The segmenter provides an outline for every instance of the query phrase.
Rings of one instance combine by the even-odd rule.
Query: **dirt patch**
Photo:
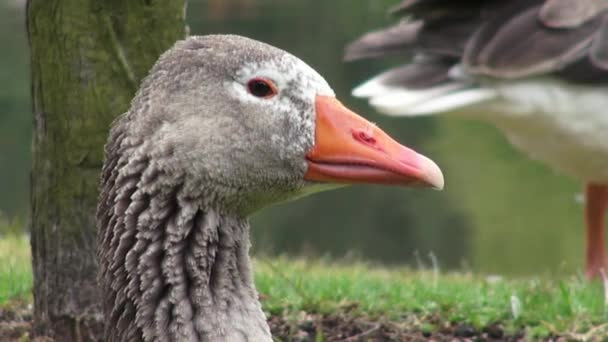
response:
[[[297,318],[292,317],[272,316],[269,320],[273,336],[284,341],[302,342],[317,341],[317,336],[322,336],[321,341],[366,342],[412,341],[523,341],[523,331],[513,335],[507,335],[499,324],[488,326],[482,330],[478,330],[467,324],[453,324],[431,331],[423,331],[419,329],[412,329],[412,324],[407,320],[403,322],[396,322],[383,319],[373,319],[362,317],[354,318],[344,314],[337,314],[325,315],[301,313]]]
[[[507,335],[498,323],[479,330],[467,324],[449,324],[429,331],[413,328],[412,319],[405,319],[401,322],[390,321],[380,318],[353,317],[346,312],[328,315],[303,313],[293,314],[274,315],[269,318],[269,322],[273,335],[277,340],[295,342],[311,342],[319,340],[326,342],[338,341],[347,342],[424,341],[519,341],[523,340],[523,331],[513,335]],[[0,308],[0,342],[6,342],[29,341],[32,317],[30,304],[22,302],[14,302]],[[53,342],[52,338],[36,338],[35,342]],[[424,320],[432,325],[435,319],[431,317]]]
[[[0,307],[0,341],[18,341],[23,335],[27,336],[30,327],[30,323],[32,318],[31,313],[31,305],[22,301],[13,301]]]

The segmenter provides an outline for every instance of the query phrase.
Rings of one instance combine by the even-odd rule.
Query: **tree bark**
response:
[[[34,335],[47,335],[58,341],[81,341],[98,340],[103,322],[96,283],[96,232],[94,216],[98,192],[98,176],[102,163],[103,147],[111,121],[118,115],[126,111],[139,82],[160,55],[177,40],[185,37],[185,0],[28,0],[27,23],[31,53],[31,77],[34,119],[33,158],[31,182],[31,239],[34,279]]]

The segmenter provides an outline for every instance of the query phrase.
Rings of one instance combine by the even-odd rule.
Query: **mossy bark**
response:
[[[31,239],[34,279],[34,304],[35,334],[49,335],[60,341],[96,340],[95,335],[103,321],[98,300],[96,281],[97,264],[95,255],[96,235],[94,216],[98,192],[98,176],[102,163],[103,147],[110,124],[115,117],[126,111],[140,81],[160,54],[185,35],[185,0],[28,0],[27,23],[31,53],[31,73],[34,120],[33,159],[31,189]]]

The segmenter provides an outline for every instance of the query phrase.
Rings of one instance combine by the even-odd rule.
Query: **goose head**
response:
[[[339,102],[325,80],[301,60],[277,48],[244,37],[218,35],[189,38],[178,43],[161,57],[143,82],[128,112],[114,123],[106,148],[98,210],[100,277],[106,320],[106,340],[183,341],[271,341],[270,332],[256,294],[250,271],[248,215],[259,208],[326,188],[349,183],[379,183],[442,188],[444,179],[436,164],[393,140],[376,126],[349,110]]]
[[[443,188],[443,177],[437,165],[429,159],[398,143],[376,126],[343,106],[322,76],[298,58],[282,50],[254,40],[234,35],[212,35],[189,38],[178,43],[161,57],[142,86],[123,122],[128,136],[150,141],[147,153],[154,156],[159,168],[180,178],[193,188],[205,188],[205,196],[224,207],[245,215],[264,206],[341,184],[360,183],[376,183]]]

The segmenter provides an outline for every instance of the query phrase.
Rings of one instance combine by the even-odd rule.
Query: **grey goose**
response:
[[[346,48],[345,59],[350,60],[396,55],[404,56],[404,64],[381,74],[354,89],[353,95],[369,99],[370,104],[385,114],[403,117],[447,113],[451,115],[481,120],[493,124],[502,131],[511,143],[531,157],[546,163],[586,184],[586,216],[585,275],[589,278],[598,277],[607,264],[604,243],[604,217],[608,202],[608,0],[405,0],[394,6],[393,13],[402,19],[391,27],[367,33]]]
[[[99,274],[106,324],[105,341],[241,341],[270,342],[272,338],[253,283],[249,252],[249,215],[265,206],[299,197],[309,193],[353,183],[372,183],[443,188],[443,175],[434,162],[395,141],[376,126],[349,110],[336,99],[331,88],[321,76],[298,58],[267,44],[234,35],[190,36],[163,54],[142,83],[128,111],[113,123],[106,147],[97,217],[99,232],[98,252],[100,268]]]

